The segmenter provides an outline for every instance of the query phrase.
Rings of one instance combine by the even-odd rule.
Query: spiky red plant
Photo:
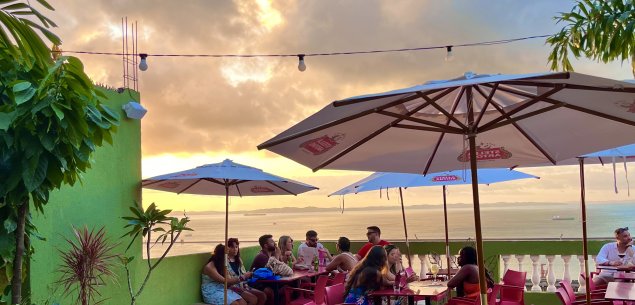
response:
[[[105,279],[109,277],[114,279],[114,274],[112,270],[113,262],[117,255],[111,253],[116,244],[111,243],[105,236],[105,232],[103,227],[96,232],[85,227],[79,230],[73,227],[74,239],[65,238],[71,248],[66,251],[59,250],[62,260],[58,270],[62,274],[57,283],[61,284],[64,288],[64,294],[71,292],[78,292],[77,304],[87,305],[90,304],[99,304],[105,300],[96,301],[95,299],[100,295],[96,287],[103,284]]]

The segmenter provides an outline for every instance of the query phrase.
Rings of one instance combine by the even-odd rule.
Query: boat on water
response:
[[[244,213],[243,216],[264,216],[268,214],[265,213]]]
[[[552,220],[573,220],[576,218],[572,217],[563,217],[559,215],[556,215],[552,217]]]

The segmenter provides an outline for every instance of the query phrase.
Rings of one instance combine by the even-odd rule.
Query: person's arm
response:
[[[367,243],[358,251],[359,252],[355,255],[358,261],[364,258],[364,257],[373,245],[371,243]]]
[[[217,282],[222,283],[226,280],[225,279],[216,269],[213,263],[209,262],[210,263],[206,264],[203,270],[203,273],[210,277],[213,281]],[[228,285],[233,285],[240,282],[240,278],[236,277],[228,277],[227,280]]]
[[[329,272],[334,271],[332,270],[337,270],[339,266],[342,262],[343,257],[341,255],[337,255],[332,259],[326,267],[326,271]]]
[[[447,287],[451,289],[456,287],[461,284],[466,280],[470,273],[470,269],[465,266],[464,266],[459,269],[459,270],[456,275],[449,280],[447,284]]]
[[[597,256],[596,257],[596,264],[602,266],[607,266],[611,264],[611,263],[608,257],[609,252],[609,248],[608,250],[610,244],[605,244],[600,250]]]

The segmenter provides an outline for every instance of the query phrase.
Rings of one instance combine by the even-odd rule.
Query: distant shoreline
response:
[[[270,208],[250,210],[229,211],[230,214],[255,215],[274,213],[306,213],[325,212],[342,211],[337,207],[323,207],[309,206],[307,207],[288,207]],[[499,202],[495,203],[487,203],[481,204],[481,208],[504,207],[530,207],[547,206],[551,207],[569,205],[578,205],[580,202],[562,202],[558,203],[540,202]],[[345,208],[345,211],[371,211],[392,210],[396,207],[392,205],[390,206],[374,206]],[[406,205],[406,209],[437,209],[442,205],[436,204]],[[224,211],[186,211],[187,214],[196,215],[203,215],[224,214]],[[633,203],[633,201],[602,201],[600,202],[588,202],[587,205],[616,204],[626,204]],[[448,204],[448,208],[452,209],[459,208],[471,208],[473,204],[461,203],[456,203],[452,204]],[[173,213],[182,213],[182,211],[175,210]]]

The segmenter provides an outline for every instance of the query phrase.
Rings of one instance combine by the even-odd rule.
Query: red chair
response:
[[[582,305],[586,300],[586,294],[578,295],[576,295],[570,282],[565,281],[561,281],[559,284],[564,290],[567,294],[568,298],[572,301],[573,304],[577,304],[579,301]],[[591,295],[591,299],[594,300],[603,300],[604,298],[604,292],[592,292]]]
[[[452,298],[448,301],[446,305],[481,305],[480,299],[480,295],[475,298],[456,297]],[[488,305],[495,305],[496,303],[495,294],[494,294],[492,289],[489,289],[487,295],[488,301]]]
[[[288,305],[326,305],[325,300],[325,289],[328,278],[328,276],[319,276],[317,280],[316,279],[315,289],[311,290],[300,288],[291,287],[287,286],[284,290],[286,303]],[[302,292],[302,295],[296,299],[291,300],[291,296],[293,291]]]
[[[495,284],[494,295],[498,297],[495,304],[498,305],[524,305],[524,297],[526,277],[526,272],[521,272],[509,269],[508,269],[502,279],[502,283],[498,284]]]
[[[570,299],[568,294],[563,287],[558,287],[556,293],[557,296],[563,305],[564,305],[585,304],[583,303],[575,303]],[[606,300],[591,300],[591,304],[594,305],[614,305],[614,302]]]
[[[600,285],[596,286],[592,279],[594,275],[595,275],[599,274],[595,272],[591,272],[591,279],[589,282],[589,287],[588,287],[591,292],[604,292],[606,288],[606,285]],[[580,275],[583,281],[586,281],[586,277],[585,273],[580,273]]]
[[[326,301],[326,305],[333,305],[342,304],[345,300],[345,294],[344,296],[345,287],[343,283],[340,283],[329,286],[326,286],[325,289]]]

